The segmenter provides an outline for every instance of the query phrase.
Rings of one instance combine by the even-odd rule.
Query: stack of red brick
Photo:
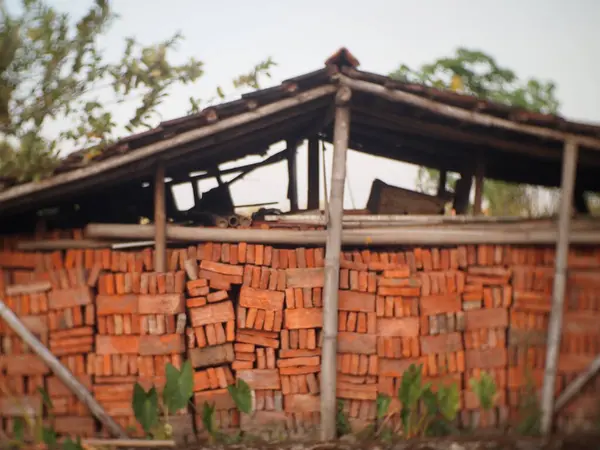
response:
[[[306,430],[319,422],[320,371],[323,317],[324,248],[277,248],[262,245],[206,243],[168,251],[168,273],[154,273],[152,250],[130,251],[89,250],[30,254],[6,251],[0,255],[0,287],[8,304],[82,382],[91,389],[105,409],[124,426],[135,425],[131,402],[134,383],[162,386],[167,361],[178,367],[188,358],[194,367],[195,428],[202,430],[201,415],[204,402],[215,404],[217,424],[223,429],[261,427],[274,422],[291,430]],[[551,298],[554,253],[552,249],[481,245],[443,248],[414,248],[397,251],[357,250],[341,254],[338,326],[337,393],[353,426],[361,428],[375,418],[377,393],[396,395],[403,372],[413,363],[423,365],[425,379],[436,383],[456,383],[461,391],[461,426],[496,427],[519,419],[519,400],[528,381],[540,389],[544,364],[546,331]],[[596,325],[600,306],[600,251],[571,251],[568,293],[557,392],[586,367],[600,349],[600,330]],[[36,404],[36,386],[45,386],[54,400],[61,431],[93,434],[97,425],[79,403],[5,327],[0,328],[2,342],[1,377],[9,382],[12,391]],[[484,414],[468,382],[484,371],[493,375],[499,393],[495,407]],[[582,395],[559,416],[559,425],[566,430],[595,414],[595,395]],[[226,387],[243,378],[254,389],[254,418],[239,414]],[[0,393],[5,430],[10,428],[10,417],[16,414],[5,394]],[[50,282],[47,291],[10,295],[18,284],[31,291],[36,282]],[[596,381],[586,389],[596,394]]]

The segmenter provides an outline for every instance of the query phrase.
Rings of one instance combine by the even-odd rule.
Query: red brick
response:
[[[337,340],[337,349],[338,353],[347,353],[367,355],[377,354],[377,335],[347,332],[339,332]]]
[[[283,292],[255,289],[247,286],[243,286],[240,291],[239,302],[240,306],[248,308],[258,308],[263,310],[272,311],[282,310],[285,296]]]
[[[296,329],[319,328],[323,327],[323,310],[320,308],[302,308],[298,309],[286,309],[284,313],[284,327],[288,329]]]
[[[253,330],[238,330],[236,337],[236,340],[239,342],[253,344],[265,347],[275,348],[279,348],[279,342],[277,339],[278,333],[272,332]]]
[[[467,370],[478,369],[488,369],[504,367],[507,365],[507,349],[499,347],[497,348],[482,350],[469,350],[465,351],[465,366]]]
[[[143,356],[154,355],[165,355],[177,353],[183,353],[185,350],[185,341],[183,335],[175,334],[168,334],[166,335],[144,335],[139,337],[139,354]]]
[[[411,364],[419,365],[421,360],[417,358],[405,359],[395,359],[379,358],[378,363],[379,372],[379,376],[396,377],[402,377],[405,371],[409,368]]]
[[[459,312],[462,308],[462,304],[460,295],[454,294],[449,294],[447,295],[434,295],[421,297],[420,302],[420,309],[421,315],[435,315],[445,313]]]
[[[110,336],[96,335],[96,353],[99,355],[132,354],[139,354],[140,342],[140,336]]]
[[[234,349],[231,343],[221,345],[203,348],[188,349],[189,355],[191,363],[195,368],[199,368],[219,365],[222,364],[231,363],[234,359]]]
[[[164,294],[160,295],[140,295],[139,299],[138,314],[161,314],[172,315],[185,312],[185,300],[183,294]]]
[[[462,337],[461,333],[447,333],[449,334],[444,334],[432,336],[420,336],[421,354],[426,355],[434,353],[446,353],[455,352],[463,349]]]
[[[237,370],[237,378],[244,380],[252,389],[266,389],[281,390],[281,383],[279,371],[276,369],[254,369],[250,370]]]
[[[239,266],[221,263],[213,262],[214,261],[203,260],[200,264],[200,268],[206,270],[213,272],[219,273],[224,275],[239,276],[241,277],[243,274],[243,267]]]
[[[375,300],[376,296],[374,294],[340,290],[338,299],[338,309],[344,311],[367,312],[375,312]]]
[[[192,326],[197,327],[209,324],[220,323],[235,320],[233,305],[234,304],[230,301],[211,304],[198,308],[194,308],[189,311]]]
[[[235,409],[236,405],[232,397],[227,389],[216,389],[218,390],[213,390],[193,393],[196,406],[200,408],[206,403],[210,405],[214,405],[216,411],[221,411]]]
[[[301,288],[324,287],[324,268],[302,268],[300,269],[288,269],[285,271],[286,275],[286,283],[287,287],[296,288]]]
[[[420,328],[420,321],[418,317],[408,317],[404,318],[377,318],[377,332],[378,336],[387,337],[414,337],[419,336]]]
[[[468,310],[464,312],[465,322],[465,331],[473,330],[482,328],[486,328],[490,329],[495,328],[504,328],[508,327],[508,310],[504,308],[486,308],[484,309],[478,309]]]
[[[315,395],[305,394],[295,394],[291,395],[284,395],[284,410],[289,413],[301,413],[320,412],[320,397]]]
[[[56,290],[50,291],[48,298],[48,305],[50,309],[64,309],[72,307],[90,304],[92,303],[92,293],[90,288],[86,286],[77,288]]]

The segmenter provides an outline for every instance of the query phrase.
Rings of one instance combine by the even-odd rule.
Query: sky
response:
[[[101,43],[108,58],[117,58],[124,48],[124,37],[133,37],[145,45],[168,38],[179,30],[185,38],[174,56],[174,62],[194,57],[205,62],[205,76],[195,85],[173,89],[168,100],[159,108],[163,120],[184,116],[187,110],[189,96],[209,98],[217,85],[228,86],[228,81],[270,55],[278,64],[266,86],[322,67],[326,58],[342,46],[347,47],[359,60],[363,70],[387,74],[403,63],[413,67],[453,53],[457,47],[466,47],[481,50],[495,57],[498,63],[512,69],[522,78],[534,77],[553,80],[558,86],[557,95],[562,104],[561,114],[569,119],[600,123],[600,1],[596,0],[420,0],[371,0],[367,2],[332,0],[305,0],[298,2],[267,0],[244,1],[168,0],[112,0],[113,7],[120,17]],[[414,189],[417,168],[349,151],[347,169],[348,181],[345,200],[346,208],[364,208],[374,178],[398,186]],[[281,208],[286,209],[287,175],[283,163],[253,172],[241,182],[232,185],[232,194],[236,205],[276,200]],[[79,18],[91,2],[85,0],[49,0],[50,4]],[[298,155],[298,169],[300,206],[306,202],[306,152],[302,148]],[[183,207],[190,207],[191,197],[184,187],[177,193]],[[127,106],[115,111],[116,117],[125,118]],[[327,152],[327,171],[331,170],[331,152]],[[201,185],[202,190],[213,186],[210,181]],[[8,6],[14,5],[17,0],[7,0]],[[250,157],[244,163],[258,160]]]

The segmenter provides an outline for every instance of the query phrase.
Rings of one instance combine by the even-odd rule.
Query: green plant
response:
[[[445,386],[439,386],[435,393],[431,388],[431,383],[422,383],[422,365],[417,366],[412,363],[408,370],[404,372],[398,394],[402,407],[400,413],[404,437],[408,439],[413,437],[433,435],[447,434],[451,423],[455,419],[459,406],[459,394],[457,385]]]
[[[29,440],[33,440],[34,444],[44,444],[48,450],[83,450],[80,439],[73,440],[67,435],[61,445],[59,445],[56,431],[50,426],[44,425],[43,418],[39,415],[31,417],[27,409],[18,396],[14,396],[6,386],[2,383],[0,390],[3,394],[11,397],[16,403],[20,405],[23,415],[19,417],[14,418],[12,431],[13,435],[12,439],[8,443],[9,448],[15,448],[19,449],[26,448]],[[48,419],[52,422],[53,414],[53,404],[47,392],[42,388],[38,386],[37,390],[41,397],[43,406],[47,409]],[[33,439],[27,439],[30,435]]]
[[[227,388],[229,393],[233,399],[239,411],[246,414],[252,414],[252,391],[248,384],[242,379],[238,379],[235,385],[229,385]]]
[[[537,391],[530,372],[526,366],[525,371],[525,384],[522,388],[518,409],[518,424],[516,428],[517,433],[526,436],[539,436],[540,434],[541,419],[542,413],[538,400]]]
[[[469,385],[476,396],[482,409],[485,411],[489,411],[494,405],[497,395],[497,387],[494,379],[488,372],[482,372],[478,380],[475,376],[469,380]]]
[[[144,431],[147,437],[158,439],[170,438],[172,434],[172,427],[169,423],[169,416],[173,413],[186,407],[193,395],[193,371],[190,361],[185,361],[179,370],[170,363],[166,365],[165,370],[166,382],[161,396],[153,385],[147,392],[138,382],[134,387],[132,405],[136,419]],[[163,421],[159,420],[162,414]]]
[[[338,436],[342,436],[351,433],[351,427],[349,422],[347,416],[344,411],[344,403],[342,400],[338,400],[337,404],[336,425],[336,429]]]

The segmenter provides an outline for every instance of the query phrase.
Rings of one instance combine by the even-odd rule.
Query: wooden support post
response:
[[[160,162],[156,168],[154,184],[154,199],[155,247],[155,255],[154,268],[156,272],[166,272],[166,213],[165,190],[165,168],[164,163]]]
[[[321,367],[321,441],[332,441],[336,436],[336,417],[337,411],[336,388],[336,369],[338,318],[338,300],[340,257],[342,238],[343,204],[346,173],[346,161],[350,130],[350,110],[349,103],[351,96],[351,90],[343,85],[337,92],[333,142],[334,146],[331,183],[331,193],[329,201],[329,217],[327,227],[327,235],[325,257],[325,278],[323,296],[323,337]]]
[[[307,210],[316,210],[320,209],[320,189],[319,166],[320,168],[319,159],[319,141],[317,137],[313,137],[308,140],[308,167],[307,200]]]
[[[600,369],[600,355],[598,355],[592,362],[585,371],[581,373],[565,388],[556,401],[554,407],[554,411],[555,413],[559,411],[571,401],[575,395],[579,393],[584,386],[593,378]]]
[[[297,171],[297,154],[298,140],[288,140],[287,145],[288,187],[288,197],[290,204],[290,211],[294,212],[298,211],[298,194]]]
[[[478,158],[475,170],[475,189],[473,211],[473,215],[477,216],[482,214],[483,191],[484,179],[484,172],[485,168],[483,160],[481,158]]]
[[[438,184],[437,195],[438,197],[442,197],[445,193],[446,191],[447,175],[447,171],[445,170],[440,170],[440,175]]]
[[[127,438],[127,434],[106,412],[102,407],[80,382],[73,375],[70,371],[66,369],[54,355],[41,343],[6,305],[2,299],[0,299],[0,317],[23,341],[27,346],[33,350],[48,367],[62,382],[71,392],[75,394],[80,401],[87,406],[90,411],[107,429],[114,436],[120,438]]]
[[[573,196],[576,174],[578,148],[574,141],[568,140],[564,144],[562,168],[561,190],[557,241],[556,246],[555,269],[552,298],[552,306],[548,330],[546,359],[541,401],[542,416],[541,423],[541,430],[543,434],[547,435],[551,432],[554,407],[554,398],[556,374],[560,345],[562,328],[564,299],[566,288],[569,244]]]

